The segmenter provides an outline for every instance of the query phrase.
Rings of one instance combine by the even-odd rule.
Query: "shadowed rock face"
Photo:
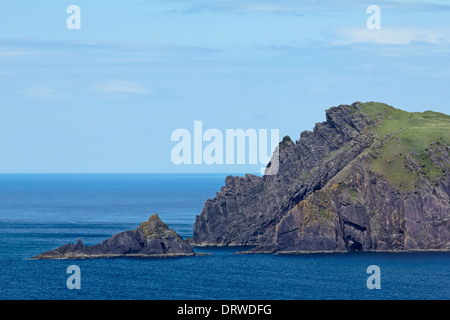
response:
[[[197,216],[194,228],[194,241],[199,244],[224,245],[254,245],[272,243],[274,235],[275,227],[289,210],[316,190],[320,189],[352,160],[366,148],[370,145],[371,138],[361,134],[365,127],[374,122],[360,114],[353,114],[350,108],[336,108],[327,109],[327,122],[318,123],[312,132],[308,131],[302,132],[300,141],[294,143],[289,137],[285,137],[278,147],[279,155],[279,170],[277,175],[259,177],[249,174],[244,177],[227,177],[224,186],[214,199],[207,200],[201,215]]]
[[[184,240],[174,231],[168,228],[168,226],[162,222],[157,214],[153,214],[147,222],[143,222],[137,229],[118,233],[98,244],[90,246],[84,246],[81,240],[74,244],[66,244],[57,249],[46,252],[32,258],[37,259],[71,259],[90,258],[131,256],[140,257],[163,257],[193,255],[193,248],[188,242]]]
[[[351,105],[343,105],[326,110],[326,122],[316,124],[313,131],[302,132],[300,139],[294,143],[288,136],[279,144],[279,172],[275,175],[235,177],[228,176],[223,187],[214,199],[207,200],[201,214],[196,218],[193,241],[199,245],[256,245],[255,252],[346,251],[371,250],[413,250],[450,249],[450,183],[449,136],[450,116],[430,112],[411,114],[383,104],[357,102]]]
[[[276,227],[275,239],[270,248],[261,248],[257,250],[294,251],[339,251],[380,250],[417,250],[450,249],[450,233],[448,185],[448,179],[436,185],[423,178],[420,188],[414,192],[399,192],[390,181],[370,171],[363,157],[348,168],[348,176],[337,184],[330,183],[323,189],[314,193],[288,212]]]

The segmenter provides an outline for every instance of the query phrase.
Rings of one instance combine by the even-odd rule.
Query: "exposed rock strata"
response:
[[[326,122],[318,123],[312,132],[305,131],[295,143],[287,136],[279,145],[279,171],[277,175],[234,177],[228,176],[223,187],[214,199],[207,200],[201,213],[195,220],[193,242],[203,245],[256,245],[254,252],[350,251],[367,250],[413,250],[450,249],[450,191],[448,130],[449,116],[441,115],[444,122],[443,135],[436,141],[431,141],[420,157],[414,148],[401,155],[403,178],[395,177],[395,171],[386,173],[376,169],[375,160],[384,157],[382,152],[394,138],[399,140],[399,150],[406,149],[396,134],[381,136],[374,129],[388,119],[387,113],[397,109],[383,105],[379,113],[368,108],[369,104],[357,103],[330,108],[326,113]],[[437,174],[427,172],[424,163],[429,164]],[[369,117],[368,110],[374,114]],[[412,187],[404,187],[409,183]]]

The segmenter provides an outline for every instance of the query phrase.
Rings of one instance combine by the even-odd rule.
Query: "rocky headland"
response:
[[[90,246],[85,246],[80,239],[74,244],[70,243],[53,250],[45,252],[32,258],[34,259],[76,259],[99,258],[124,257],[167,257],[190,256],[194,255],[194,251],[192,246],[187,241],[182,239],[175,231],[170,229],[166,224],[161,221],[157,213],[149,217],[148,221],[144,222],[135,230],[126,231],[118,233],[98,244]]]
[[[316,124],[313,131],[303,131],[298,141],[292,141],[290,137],[285,137],[278,146],[279,156],[279,170],[277,175],[256,176],[248,174],[243,177],[228,176],[223,186],[214,199],[207,200],[201,213],[196,218],[192,243],[207,246],[253,245],[257,246],[249,252],[280,253],[317,252],[436,250],[450,250],[450,159],[449,155],[450,127],[450,116],[430,111],[411,113],[397,109],[382,103],[369,102],[365,103],[357,102],[350,105],[342,105],[328,109],[326,113],[326,121]]]

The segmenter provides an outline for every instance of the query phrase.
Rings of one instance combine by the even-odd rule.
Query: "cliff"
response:
[[[328,109],[326,113],[326,121],[316,124],[312,132],[308,131],[302,132],[299,140],[294,142],[286,136],[278,146],[279,156],[279,171],[277,175],[234,177],[228,176],[223,187],[214,199],[207,200],[201,214],[196,217],[193,241],[198,245],[256,245],[255,252],[347,251],[370,250],[450,250],[450,185],[449,168],[450,116],[434,112],[409,113],[384,104],[371,102],[365,103],[357,102],[351,105],[342,105]]]
[[[164,257],[185,256],[194,255],[193,248],[187,241],[182,239],[178,234],[161,221],[157,213],[149,217],[148,221],[143,223],[135,230],[126,231],[116,234],[100,243],[92,246],[85,246],[80,239],[76,244],[66,244],[57,249],[45,252],[32,258],[34,259],[74,259],[97,258],[122,257]]]

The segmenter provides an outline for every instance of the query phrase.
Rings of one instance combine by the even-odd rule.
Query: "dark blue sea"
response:
[[[287,255],[248,255],[234,253],[247,248],[196,248],[196,252],[207,252],[213,255],[176,258],[125,258],[78,260],[31,260],[30,257],[79,239],[88,245],[98,243],[118,232],[134,229],[156,211],[163,221],[183,237],[191,237],[195,216],[200,213],[206,199],[214,197],[224,183],[225,174],[138,174],[114,175],[100,174],[96,175],[0,175],[0,299],[228,299],[268,299],[272,300],[297,299],[450,299],[450,253],[366,253]],[[66,285],[67,267],[74,264],[80,267],[81,273],[81,289],[69,290]],[[380,289],[368,289],[366,283],[369,276],[366,272],[369,265],[377,265],[380,269]]]

